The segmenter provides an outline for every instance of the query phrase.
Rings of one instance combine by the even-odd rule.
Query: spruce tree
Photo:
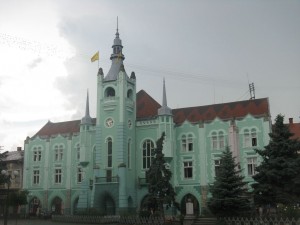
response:
[[[162,133],[161,137],[157,140],[156,145],[157,146],[154,152],[155,155],[153,159],[150,167],[146,174],[148,183],[148,194],[149,192],[148,205],[149,209],[153,211],[158,211],[163,214],[164,210],[163,209],[163,204],[166,204],[167,208],[173,205],[178,208],[178,204],[175,200],[175,192],[173,187],[170,182],[172,174],[166,163],[164,158],[164,154],[162,153],[164,137],[165,137],[165,133]]]
[[[208,201],[208,206],[213,214],[219,217],[237,216],[241,215],[246,212],[250,210],[250,204],[248,192],[247,187],[247,182],[243,182],[244,178],[240,173],[242,171],[237,169],[237,165],[234,161],[232,154],[227,146],[225,150],[222,154],[220,161],[220,165],[219,170],[212,185],[210,185],[210,192],[212,196]]]
[[[292,204],[299,201],[300,191],[300,157],[298,152],[300,149],[300,141],[290,138],[294,135],[289,130],[288,126],[284,124],[284,118],[282,115],[278,115],[275,120],[275,123],[273,127],[273,131],[270,135],[270,143],[262,150],[256,150],[263,160],[260,166],[256,167],[258,172],[253,178],[257,182],[252,185],[254,189],[254,199],[256,204],[261,205],[267,205],[276,206],[277,203],[288,204]]]

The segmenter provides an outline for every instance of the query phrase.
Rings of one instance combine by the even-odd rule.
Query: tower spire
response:
[[[158,115],[172,115],[171,109],[167,106],[166,88],[165,87],[165,79],[163,79],[163,92],[162,107],[158,109]]]
[[[92,124],[92,118],[90,117],[89,108],[89,94],[87,90],[86,106],[85,112],[85,116],[82,118],[81,123],[82,124]]]
[[[120,71],[121,65],[123,65],[123,62],[125,58],[122,52],[122,50],[123,48],[121,39],[119,37],[118,18],[117,16],[117,27],[115,37],[112,48],[113,48],[113,53],[112,53],[110,58],[112,62],[111,67],[108,73],[105,78],[105,82],[106,81],[116,80]]]
[[[119,38],[118,25],[118,15],[117,18],[117,27],[116,34],[116,38]]]

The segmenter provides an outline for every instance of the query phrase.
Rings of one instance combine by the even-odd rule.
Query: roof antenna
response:
[[[252,83],[249,83],[249,77],[247,72],[247,77],[249,88],[250,96],[250,100],[251,100],[255,99],[255,89],[253,81]]]

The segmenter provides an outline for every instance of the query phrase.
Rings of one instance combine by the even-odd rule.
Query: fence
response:
[[[100,216],[82,215],[52,215],[52,221],[58,222],[73,223],[80,223],[99,224],[104,224],[115,223],[119,223],[120,217],[121,216]]]
[[[125,224],[132,225],[130,224],[141,225],[160,225],[164,224],[164,218],[162,217],[147,217],[129,216],[123,216],[125,217],[120,217],[120,224]]]
[[[274,218],[262,218],[257,217],[253,218],[224,218],[226,225],[300,225],[300,219],[292,219]]]

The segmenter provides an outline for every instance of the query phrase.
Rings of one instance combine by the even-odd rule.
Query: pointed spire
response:
[[[172,111],[167,105],[166,89],[165,86],[165,79],[163,79],[163,94],[162,107],[158,109],[158,115],[172,115],[172,114],[171,110]]]
[[[117,25],[116,38],[119,38],[118,25],[118,15],[117,17]]]
[[[87,90],[86,106],[85,115],[82,119],[81,122],[81,124],[92,124],[92,118],[90,117],[89,108],[89,94]]]
[[[105,82],[106,81],[116,80],[120,71],[122,65],[125,58],[122,52],[122,50],[123,48],[121,39],[119,37],[118,18],[117,16],[117,23],[116,36],[114,40],[112,48],[113,48],[113,53],[112,53],[110,58],[112,62],[111,67],[108,73],[105,78]]]

